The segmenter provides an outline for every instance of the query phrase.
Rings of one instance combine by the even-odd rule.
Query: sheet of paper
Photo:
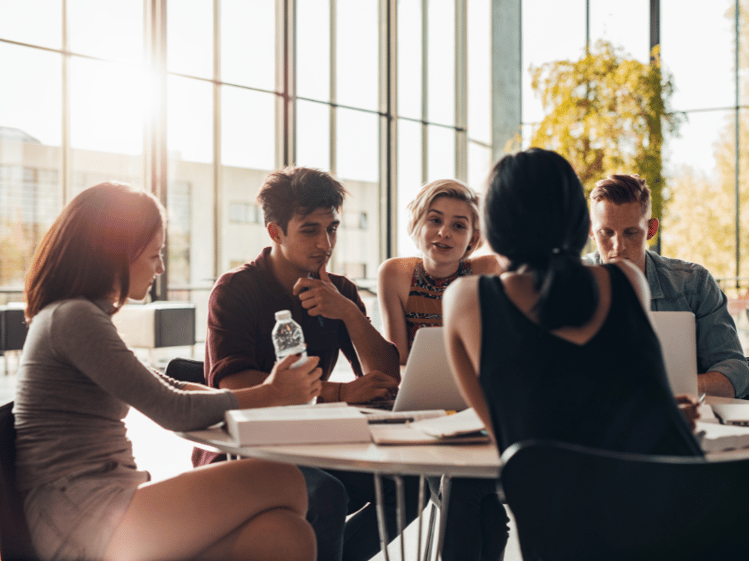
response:
[[[479,432],[485,429],[484,425],[472,407],[465,410],[451,415],[417,421],[408,424],[413,428],[434,437],[448,437]]]

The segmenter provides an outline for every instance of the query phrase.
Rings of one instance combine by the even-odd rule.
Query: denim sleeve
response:
[[[702,275],[695,275],[695,280],[699,282],[698,290],[692,293],[698,297],[691,304],[696,318],[698,367],[700,372],[717,371],[726,376],[734,387],[736,397],[744,397],[749,390],[749,367],[740,342],[733,319],[727,310],[727,299],[710,273],[704,270]]]

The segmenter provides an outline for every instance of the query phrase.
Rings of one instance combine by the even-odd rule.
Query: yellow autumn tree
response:
[[[550,62],[531,69],[533,89],[540,94],[546,116],[534,130],[530,145],[555,150],[569,160],[579,175],[588,192],[598,180],[614,173],[636,173],[645,178],[653,193],[653,215],[660,218],[662,214],[665,182],[662,170],[663,133],[675,133],[680,122],[679,115],[669,112],[669,103],[673,90],[671,76],[661,70],[656,50],[651,64],[643,63],[627,56],[622,50],[605,41],[599,41],[578,60]]]
[[[712,149],[715,159],[715,168],[707,173],[697,173],[688,168],[677,170],[670,184],[671,190],[668,208],[664,218],[665,227],[662,239],[662,247],[664,254],[703,264],[717,277],[734,277],[736,273],[736,126],[735,115],[731,113],[725,117],[725,122]],[[739,138],[738,185],[740,277],[749,277],[749,150],[749,115],[743,110],[739,115]],[[747,19],[749,15],[749,1],[742,0],[740,14],[740,40],[741,44],[739,63],[741,69],[749,68],[749,54],[747,50],[749,35]],[[747,283],[741,280],[742,287],[740,291],[735,290],[735,280],[724,283],[724,288],[734,295],[745,290]],[[733,21],[735,13],[732,5],[726,12],[726,19]],[[749,92],[745,86],[744,99]]]

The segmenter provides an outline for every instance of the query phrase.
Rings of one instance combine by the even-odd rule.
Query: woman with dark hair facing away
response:
[[[118,183],[104,183],[83,191],[68,204],[46,234],[35,255],[25,285],[26,315],[30,325],[20,364],[14,410],[16,422],[17,473],[35,553],[40,560],[78,560],[201,559],[314,560],[315,537],[305,518],[307,499],[303,476],[295,466],[252,460],[227,462],[194,470],[151,484],[148,472],[137,470],[123,420],[131,405],[171,431],[202,428],[221,421],[227,409],[307,402],[320,393],[320,372],[315,357],[294,369],[292,356],[276,364],[265,384],[245,390],[219,390],[173,380],[144,366],[123,343],[110,318],[128,299],[143,300],[156,276],[163,273],[164,209],[152,195]],[[220,516],[205,516],[205,512],[221,512]]]
[[[602,266],[584,266],[580,257],[591,223],[581,182],[568,162],[554,151],[532,149],[502,158],[490,174],[484,208],[484,233],[494,252],[509,259],[508,271],[498,276],[468,277],[455,282],[444,296],[447,353],[463,394],[490,430],[501,452],[515,442],[530,439],[552,439],[618,451],[691,456],[703,455],[699,445],[670,390],[660,347],[649,318],[649,295],[646,280],[636,267],[624,260]]]
[[[502,270],[497,255],[487,255],[471,258],[473,253],[482,243],[479,220],[479,199],[476,193],[466,185],[454,179],[441,179],[426,184],[409,204],[408,233],[422,253],[421,257],[394,257],[380,265],[378,277],[378,295],[386,337],[398,347],[401,365],[405,365],[417,331],[422,327],[443,326],[442,297],[446,289],[458,278],[474,274],[496,274]],[[442,555],[443,561],[496,561],[502,558],[508,538],[508,517],[499,499],[494,480],[455,478],[452,483]],[[428,480],[432,492],[439,493],[440,478],[431,476]]]

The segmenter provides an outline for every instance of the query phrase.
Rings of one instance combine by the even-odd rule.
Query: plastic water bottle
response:
[[[272,331],[272,338],[277,360],[280,361],[290,354],[302,354],[301,358],[290,366],[293,368],[303,364],[307,358],[304,336],[300,325],[293,320],[289,310],[280,310],[275,313],[276,323]]]

